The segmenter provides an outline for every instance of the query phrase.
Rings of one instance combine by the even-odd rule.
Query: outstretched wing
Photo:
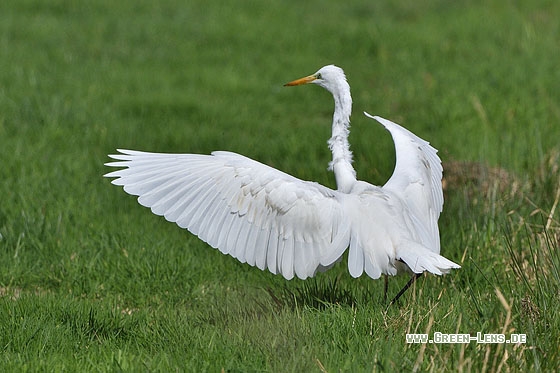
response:
[[[293,278],[294,274],[303,279],[314,275],[318,268],[330,266],[339,259],[349,244],[350,228],[341,208],[339,193],[316,183],[303,181],[261,163],[231,152],[215,152],[211,155],[150,153],[119,149],[120,154],[109,156],[119,161],[105,164],[109,167],[125,167],[104,176],[117,178],[111,182],[124,187],[127,193],[138,196],[138,203],[150,208],[154,214],[160,215],[193,233],[213,247],[240,260],[261,269],[268,268],[273,274],[280,273],[287,279]]]
[[[418,219],[415,223],[423,227],[426,233],[423,244],[439,254],[440,250],[439,228],[437,222],[443,207],[442,174],[442,166],[436,150],[430,144],[399,125],[383,118],[365,113],[365,115],[378,121],[391,133],[395,144],[396,156],[396,164],[393,174],[383,188],[400,196],[410,208],[414,216]]]

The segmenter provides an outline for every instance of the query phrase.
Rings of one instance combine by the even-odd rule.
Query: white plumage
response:
[[[294,85],[313,83],[328,89],[335,99],[332,134],[329,145],[334,157],[330,165],[336,176],[337,191],[313,182],[303,181],[273,168],[235,153],[219,151],[210,155],[149,153],[129,150],[119,150],[120,154],[109,156],[117,161],[106,165],[121,168],[104,176],[114,178],[113,184],[123,186],[127,193],[138,196],[139,203],[196,235],[211,246],[259,269],[282,274],[286,279],[311,277],[319,270],[331,267],[349,247],[348,268],[351,275],[358,278],[364,271],[375,280],[383,274],[394,275],[406,269],[418,274],[426,271],[440,275],[460,266],[439,255],[440,245],[437,222],[443,205],[441,162],[433,147],[401,126],[382,118],[365,115],[381,123],[391,134],[395,143],[397,160],[394,174],[382,188],[356,179],[348,142],[349,123],[352,101],[344,73],[340,68],[328,65],[314,74],[287,84]]]

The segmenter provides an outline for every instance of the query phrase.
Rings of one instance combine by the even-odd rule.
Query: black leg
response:
[[[398,301],[398,300],[406,291],[416,280],[417,278],[421,277],[423,273],[415,273],[405,286],[401,289],[397,295],[393,298],[389,304],[389,306],[393,304]]]

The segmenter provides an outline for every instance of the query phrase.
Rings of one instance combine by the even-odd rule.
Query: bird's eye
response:
[[[320,73],[317,73],[316,75],[316,79],[322,79],[322,77]]]

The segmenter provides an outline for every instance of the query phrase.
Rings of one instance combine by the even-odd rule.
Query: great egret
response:
[[[302,180],[236,153],[217,150],[210,155],[150,153],[130,150],[117,150],[121,153],[109,156],[117,161],[105,165],[122,168],[105,175],[131,195],[139,196],[138,202],[182,228],[187,229],[214,248],[262,270],[266,268],[275,275],[279,273],[289,280],[295,276],[305,279],[332,266],[349,247],[348,268],[352,277],[359,277],[364,273],[377,280],[382,274],[395,275],[400,272],[415,273],[409,283],[394,300],[424,271],[440,275],[460,266],[440,255],[438,220],[443,204],[441,161],[429,143],[391,121],[364,113],[382,124],[392,134],[396,150],[396,167],[389,181],[381,187],[357,180],[348,140],[352,102],[349,85],[342,69],[331,64],[318,70],[315,74],[290,82],[286,86],[316,84],[333,93],[335,107],[332,126],[332,136],[328,142],[332,155],[330,167],[336,177],[337,191],[316,183]]]

